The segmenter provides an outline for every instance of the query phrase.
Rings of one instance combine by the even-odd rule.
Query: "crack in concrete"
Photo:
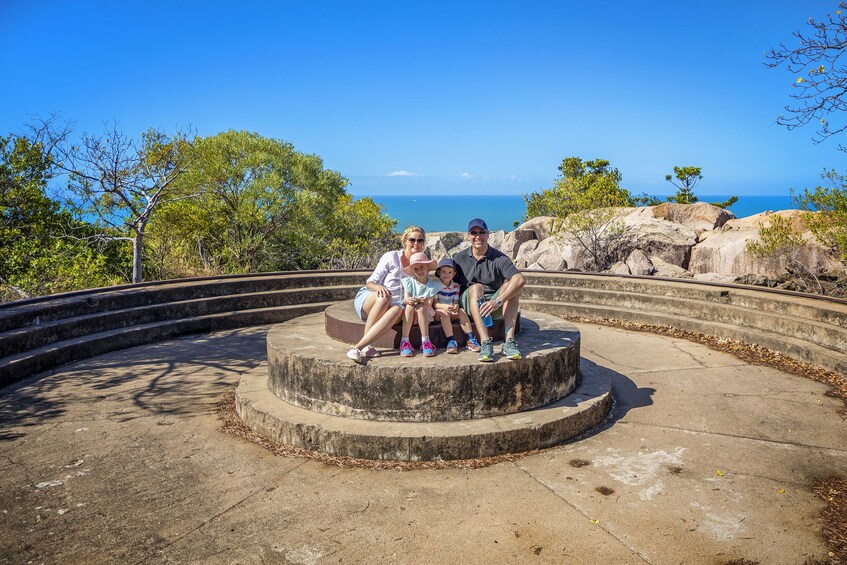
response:
[[[621,426],[635,426],[637,425],[660,429],[680,431],[686,433],[703,435],[717,437],[723,437],[739,439],[745,439],[763,444],[779,446],[821,450],[847,455],[847,449],[826,446],[787,442],[733,434],[689,429],[664,425],[660,425],[641,422],[623,422],[619,421],[614,425]]]
[[[246,501],[260,493],[265,492],[269,486],[261,486],[220,512],[203,521],[193,528],[174,539],[154,552],[141,559],[136,561],[134,565],[138,565],[149,561],[155,554],[163,551],[186,538],[196,532],[200,531],[206,526],[241,505]],[[305,460],[282,474],[282,478],[298,469],[309,462],[309,460]]]
[[[582,515],[588,520],[593,521],[593,518],[581,508],[566,498],[555,489],[544,481],[537,477],[530,471],[519,464],[519,462],[513,462],[514,466],[523,472],[531,479],[540,485],[577,512]],[[634,554],[640,557],[646,563],[650,564],[654,563],[647,556],[610,530],[604,525],[597,524],[599,527],[615,540]]]

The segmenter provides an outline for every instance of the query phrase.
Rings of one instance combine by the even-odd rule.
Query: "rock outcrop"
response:
[[[845,276],[845,268],[830,249],[818,242],[803,225],[800,210],[768,212],[740,219],[723,209],[704,203],[690,205],[664,203],[657,206],[615,209],[624,232],[614,252],[618,260],[606,272],[618,274],[628,274],[727,282],[757,282],[774,286],[776,279],[790,277],[793,268],[787,259],[758,259],[747,250],[747,242],[757,240],[760,224],[768,226],[774,214],[790,219],[795,232],[802,235],[805,244],[795,252],[795,258],[816,273],[830,273],[837,278]],[[526,222],[509,232],[495,231],[491,233],[490,244],[507,254],[520,269],[553,271],[586,269],[587,252],[582,246],[574,242],[562,228],[562,221],[551,217],[537,217]],[[427,236],[427,251],[435,259],[454,254],[470,245],[462,232],[435,232]]]

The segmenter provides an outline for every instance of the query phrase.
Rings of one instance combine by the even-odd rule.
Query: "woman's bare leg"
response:
[[[402,309],[398,306],[391,306],[382,317],[375,321],[371,328],[366,330],[361,340],[354,346],[358,349],[361,349],[367,345],[375,341],[397,323],[402,314]]]
[[[391,304],[391,297],[381,298],[378,296],[376,292],[371,292],[365,300],[362,309],[366,317],[365,334],[372,327],[377,320],[381,319]]]

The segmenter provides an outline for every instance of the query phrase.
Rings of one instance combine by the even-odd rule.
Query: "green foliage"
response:
[[[755,257],[765,259],[776,259],[793,255],[804,243],[802,236],[793,229],[791,219],[783,216],[771,215],[769,224],[759,223],[758,240],[747,240],[746,249]]]
[[[620,186],[622,177],[618,169],[610,167],[609,161],[601,159],[586,162],[577,157],[565,158],[559,168],[561,174],[554,182],[553,187],[539,192],[523,196],[527,210],[524,220],[539,216],[550,216],[565,218],[576,212],[608,207],[629,207],[635,205],[635,201],[627,190]]]
[[[563,219],[560,230],[566,239],[583,248],[588,256],[586,263],[591,270],[602,271],[613,262],[618,250],[619,243],[625,232],[623,223],[619,221],[617,208],[635,206],[636,200],[620,184],[622,177],[618,169],[610,167],[609,161],[601,159],[585,161],[577,157],[570,157],[563,160],[559,168],[561,174],[554,182],[553,187],[524,197],[527,208],[526,219],[539,216],[553,216]]]
[[[804,210],[803,219],[806,226],[821,243],[830,247],[842,263],[847,264],[847,176],[840,174],[833,170],[825,170],[822,174],[822,179],[828,182],[831,186],[819,186],[813,189],[806,189],[801,193],[794,196],[795,201],[800,209]]]
[[[289,142],[262,137],[256,133],[229,131],[197,140],[191,154],[191,166],[176,184],[179,196],[188,197],[167,202],[152,220],[147,240],[150,274],[159,278],[202,274],[251,272],[311,268],[334,264],[356,263],[351,257],[391,234],[394,223],[369,198],[354,202],[345,191],[347,180],[335,171],[327,170],[318,156],[298,153]]]
[[[795,203],[803,212],[801,218],[803,224],[821,244],[829,247],[833,253],[843,264],[847,265],[847,176],[840,174],[833,170],[825,170],[822,174],[822,178],[830,186],[818,186],[793,195]],[[823,281],[816,265],[805,264],[808,260],[799,252],[805,244],[801,235],[796,232],[789,219],[778,216],[771,216],[770,226],[760,225],[759,232],[759,241],[748,242],[747,248],[754,256],[787,261],[789,271],[798,276],[807,291],[828,294],[839,294],[843,289]]]
[[[90,248],[75,238],[81,234],[90,233],[91,226],[74,219],[72,214],[46,195],[47,182],[53,175],[53,164],[40,143],[21,136],[0,137],[0,255],[0,301],[13,300],[32,296],[114,284],[125,282],[120,273],[126,266],[127,253],[114,245],[100,251]]]

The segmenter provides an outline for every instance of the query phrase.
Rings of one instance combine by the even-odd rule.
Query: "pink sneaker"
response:
[[[429,340],[423,343],[421,348],[424,356],[427,357],[431,357],[435,355],[436,348]]]
[[[409,341],[402,341],[400,347],[400,355],[403,357],[409,357],[413,356],[414,352],[414,348]]]

